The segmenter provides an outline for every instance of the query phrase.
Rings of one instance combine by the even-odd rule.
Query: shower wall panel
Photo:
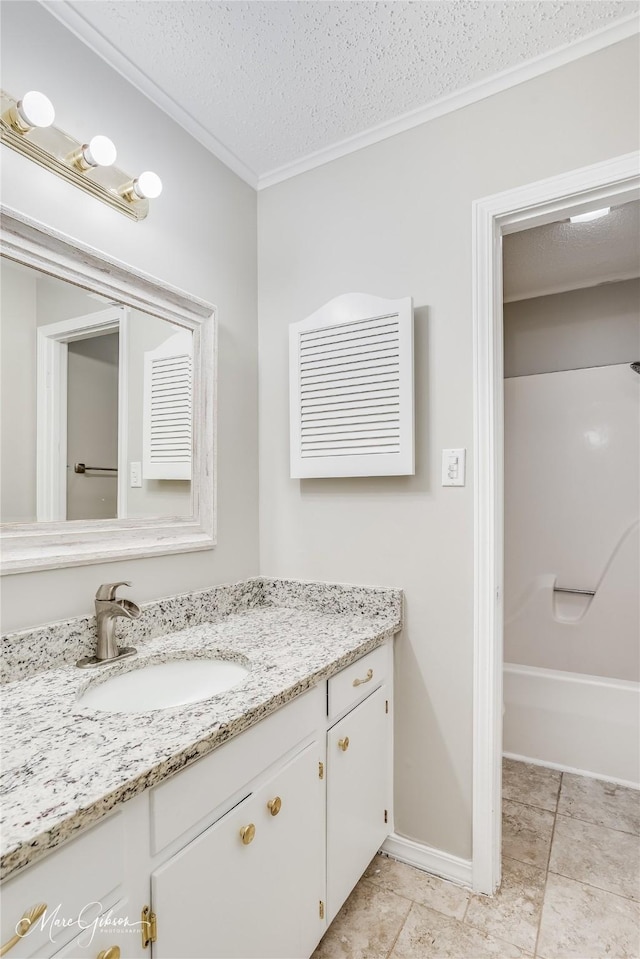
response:
[[[512,663],[636,681],[639,677],[639,552],[638,523],[640,492],[640,379],[626,364],[512,378],[505,381],[505,661]],[[556,587],[594,591],[594,596],[559,592]]]

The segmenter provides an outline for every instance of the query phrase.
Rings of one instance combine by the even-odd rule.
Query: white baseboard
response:
[[[503,754],[508,757],[638,788],[640,777],[640,683],[504,663],[504,723]]]
[[[465,887],[472,888],[472,862],[414,841],[394,833],[385,840],[381,851],[389,857]]]

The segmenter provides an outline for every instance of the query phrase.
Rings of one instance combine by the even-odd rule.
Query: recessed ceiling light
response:
[[[571,223],[588,222],[605,216],[610,213],[610,207],[592,211],[571,217],[569,219]]]

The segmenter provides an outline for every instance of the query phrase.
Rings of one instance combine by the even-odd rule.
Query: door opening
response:
[[[474,472],[475,530],[474,581],[473,884],[474,891],[493,894],[501,881],[501,796],[503,673],[503,631],[504,433],[502,236],[612,205],[616,205],[640,198],[639,153],[634,153],[477,201],[473,204],[473,258],[474,400]]]

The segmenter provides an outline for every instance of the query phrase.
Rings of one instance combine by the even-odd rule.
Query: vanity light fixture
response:
[[[29,91],[19,100],[0,90],[0,136],[1,142],[103,202],[138,221],[148,216],[149,200],[158,198],[163,188],[158,175],[147,170],[135,178],[114,166],[117,154],[115,146],[107,136],[96,135],[88,142],[80,141],[54,126],[55,111],[49,99],[39,91]]]
[[[590,211],[585,213],[569,217],[570,224],[576,223],[587,222],[609,215],[611,207],[608,207],[597,210]]]

